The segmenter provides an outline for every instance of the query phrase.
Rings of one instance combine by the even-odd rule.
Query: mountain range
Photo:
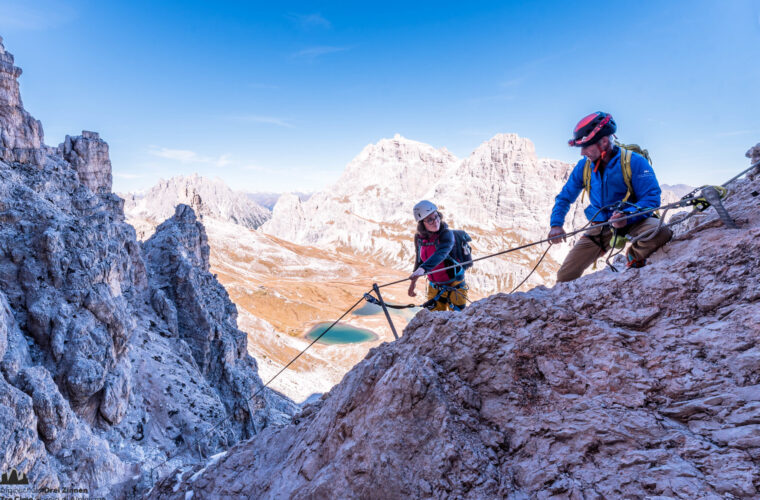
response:
[[[120,194],[125,201],[124,211],[136,220],[144,220],[150,224],[146,227],[138,227],[138,234],[141,238],[146,237],[151,226],[156,226],[173,215],[176,206],[180,204],[189,205],[200,218],[209,217],[225,221],[229,221],[247,228],[256,229],[271,217],[270,211],[257,203],[247,194],[231,190],[221,179],[208,179],[195,174],[188,176],[181,176],[161,181],[146,192]]]
[[[282,196],[273,209],[272,217],[261,227],[261,231],[292,242],[362,255],[397,269],[411,272],[414,254],[413,239],[416,225],[412,216],[412,207],[422,199],[433,200],[453,228],[465,229],[472,236],[473,258],[545,238],[549,228],[549,215],[556,197],[574,166],[560,161],[538,158],[533,143],[514,134],[499,134],[482,144],[466,158],[460,160],[447,150],[396,136],[365,147],[347,166],[335,184],[303,202],[294,196]],[[525,276],[546,247],[536,246],[503,257],[482,262],[467,274],[470,287],[480,293],[508,291]],[[548,258],[525,286],[553,283],[555,271],[568,251],[570,245],[555,245],[549,251]],[[579,228],[587,222],[579,201],[570,208],[565,224],[565,228]],[[672,192],[664,192],[663,202],[677,199]]]

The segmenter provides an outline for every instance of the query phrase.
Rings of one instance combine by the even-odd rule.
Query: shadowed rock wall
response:
[[[254,360],[246,353],[246,336],[236,328],[236,310],[223,288],[208,271],[208,250],[204,230],[189,207],[181,207],[176,216],[162,225],[145,249],[137,242],[134,229],[124,221],[123,200],[111,192],[111,167],[107,144],[94,132],[68,138],[57,149],[43,146],[41,126],[22,107],[16,79],[21,72],[0,43],[0,363],[0,471],[15,469],[27,475],[33,488],[82,487],[99,496],[130,496],[150,486],[150,470],[175,455],[166,467],[157,469],[158,476],[183,463],[196,462],[202,454],[214,453],[273,424],[284,424],[295,405],[270,391],[262,391]]]

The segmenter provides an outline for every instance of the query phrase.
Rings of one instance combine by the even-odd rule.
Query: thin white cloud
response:
[[[166,148],[152,149],[150,153],[155,156],[167,159],[178,161],[183,163],[200,162],[200,157],[196,152],[188,150],[182,150]]]
[[[210,164],[218,167],[222,167],[232,164],[231,154],[223,154],[216,158],[213,157],[203,156],[192,150],[183,150],[177,149],[152,147],[149,151],[151,155],[170,160],[186,164],[191,163],[195,163]]]
[[[232,163],[230,154],[222,154],[215,162],[216,166],[219,167],[223,167],[231,164]]]
[[[301,50],[291,55],[294,57],[299,58],[303,58],[312,60],[318,57],[329,54],[334,53],[345,51],[350,49],[347,47],[325,46],[314,46]]]
[[[329,29],[333,28],[331,22],[318,13],[314,13],[310,14],[291,14],[287,16],[288,19],[306,29],[314,27]]]
[[[258,115],[243,115],[241,116],[232,117],[232,118],[239,121],[251,123],[258,123],[274,125],[287,128],[295,128],[295,126],[287,120],[275,117]]]
[[[58,3],[42,2],[33,3],[26,1],[0,0],[0,29],[44,30],[65,24],[75,18],[76,14],[72,7]]]

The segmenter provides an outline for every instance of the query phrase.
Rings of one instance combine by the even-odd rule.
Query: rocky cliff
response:
[[[22,69],[14,65],[14,56],[5,50],[0,36],[0,159],[7,162],[14,161],[38,164],[42,162],[44,154],[42,150],[44,139],[41,123],[33,118],[23,107],[17,79],[22,73]]]
[[[712,210],[679,228],[673,241],[652,257],[648,266],[618,274],[602,271],[550,289],[539,287],[526,293],[498,294],[477,302],[462,313],[420,311],[399,341],[378,346],[320,401],[304,408],[288,427],[267,430],[201,466],[172,475],[152,491],[151,498],[528,498],[758,498],[760,494],[760,276],[757,272],[760,252],[760,171],[734,184],[726,206],[740,228],[726,229]]]
[[[245,335],[236,328],[236,311],[223,288],[208,271],[208,247],[204,231],[190,208],[182,205],[143,247],[137,242],[134,229],[124,221],[123,200],[110,192],[111,175],[107,144],[91,131],[67,139],[57,149],[43,145],[41,125],[22,108],[16,79],[21,73],[0,44],[0,262],[0,470],[24,473],[34,488],[84,487],[93,495],[123,496],[146,485],[152,468],[173,457],[167,468],[220,450],[273,424],[283,424],[293,404],[262,388],[254,360],[247,355]]]

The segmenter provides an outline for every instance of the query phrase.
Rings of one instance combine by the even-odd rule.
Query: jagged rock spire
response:
[[[68,162],[76,168],[80,182],[96,193],[110,193],[112,188],[112,167],[109,154],[109,145],[100,138],[98,133],[89,131],[83,131],[81,136],[72,137],[67,135],[63,144],[59,146],[59,151]]]
[[[18,77],[22,74],[22,69],[14,65],[14,56],[5,50],[0,36],[0,159],[7,161],[13,161],[35,163],[40,164],[42,156],[40,149],[44,142],[43,133],[41,123],[24,110],[19,91]]]

